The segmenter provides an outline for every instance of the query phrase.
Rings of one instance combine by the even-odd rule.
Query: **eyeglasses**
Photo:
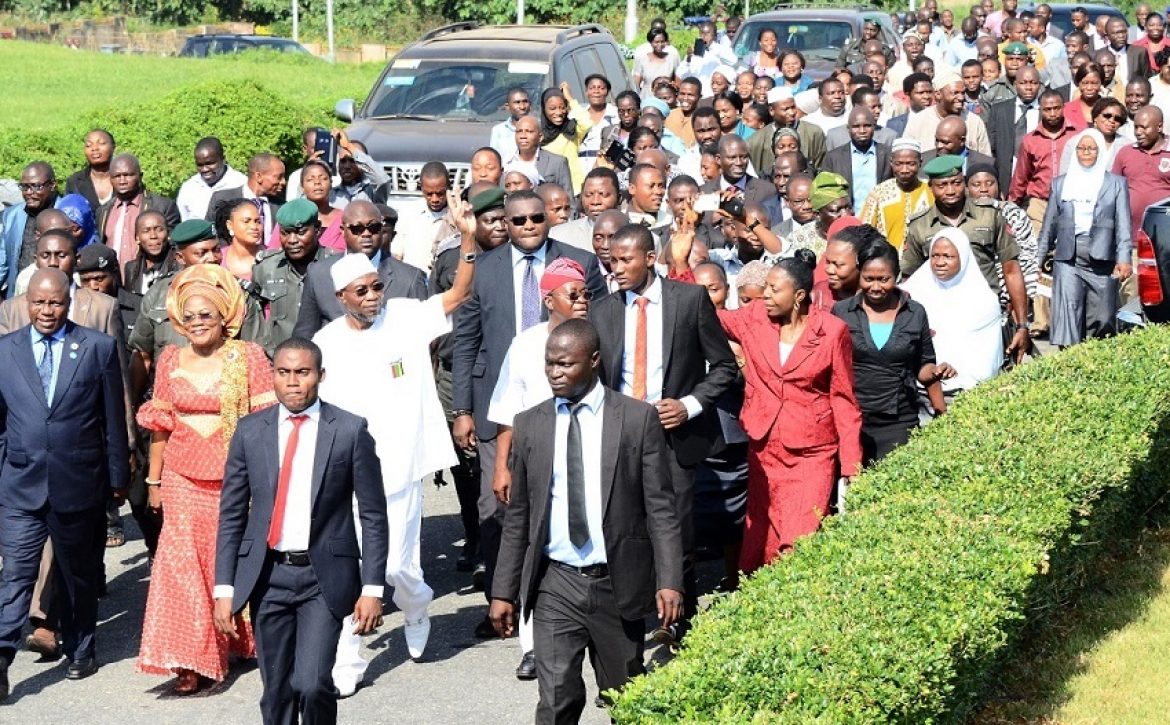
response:
[[[352,234],[357,235],[361,235],[363,232],[368,231],[372,234],[380,234],[384,226],[381,221],[374,221],[363,225],[359,223],[346,225],[346,229]]]
[[[536,214],[514,216],[508,217],[511,224],[515,226],[523,226],[529,221],[535,224],[543,224],[546,220],[546,213],[534,213]]]
[[[181,323],[185,326],[189,326],[196,322],[209,323],[218,319],[219,317],[217,313],[207,311],[196,313],[185,313],[180,317]]]
[[[573,304],[579,300],[590,301],[593,297],[593,293],[588,290],[574,291],[559,295]]]
[[[378,281],[366,286],[365,285],[357,287],[352,290],[352,294],[360,298],[366,297],[371,292],[382,293],[386,286],[380,281]]]
[[[20,182],[18,185],[21,191],[26,192],[39,192],[55,187],[55,179],[51,179],[45,182]]]
[[[1114,113],[1104,113],[1104,112],[1100,114],[1103,118],[1120,123],[1124,122],[1124,118],[1122,115]]]

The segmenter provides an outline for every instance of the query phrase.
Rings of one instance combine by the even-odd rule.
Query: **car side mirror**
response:
[[[348,122],[352,122],[355,115],[355,101],[352,99],[342,99],[337,102],[334,108],[334,115],[340,120]]]

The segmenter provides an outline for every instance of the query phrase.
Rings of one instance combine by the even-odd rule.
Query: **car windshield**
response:
[[[308,54],[308,50],[295,41],[283,40],[260,40],[255,41],[260,48],[288,53]]]
[[[548,73],[548,64],[538,62],[396,59],[367,104],[367,117],[383,117],[406,116],[485,122],[497,122],[509,117],[505,106],[508,92],[518,86],[526,89],[532,99],[538,98]]]
[[[777,36],[779,49],[795,49],[801,51],[806,57],[830,60],[835,60],[840,49],[852,39],[854,34],[852,24],[845,22],[811,20],[777,21],[761,20],[757,22],[746,23],[736,38],[735,52],[741,57],[745,57],[748,53],[758,50],[759,36],[766,29],[774,30]]]

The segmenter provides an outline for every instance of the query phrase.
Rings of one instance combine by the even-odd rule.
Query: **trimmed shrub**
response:
[[[0,135],[0,176],[18,177],[23,166],[36,159],[51,162],[60,181],[84,165],[83,138],[90,129],[100,127],[109,130],[117,140],[118,150],[134,153],[141,162],[146,185],[155,192],[173,197],[183,181],[195,172],[192,152],[198,139],[212,134],[223,140],[229,164],[243,171],[251,155],[266,150],[287,160],[300,159],[300,134],[305,125],[322,122],[320,115],[293,105],[268,89],[251,81],[234,82],[210,81],[183,87],[155,101],[93,112],[50,132],[9,131]]]
[[[792,554],[744,581],[740,592],[720,599],[700,617],[675,661],[631,683],[619,696],[612,714],[618,722],[956,722],[970,714],[1002,663],[1022,638],[1024,624],[1059,606],[1075,588],[1096,549],[1094,543],[1140,524],[1146,506],[1167,489],[1170,429],[1170,328],[1162,327],[1080,346],[1023,366],[960,397],[949,413],[916,434],[911,442],[859,477],[850,492],[847,515],[827,521],[823,531],[800,542]]]

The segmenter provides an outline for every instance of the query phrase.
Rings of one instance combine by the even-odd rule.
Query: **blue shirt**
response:
[[[602,449],[602,419],[605,395],[605,388],[599,382],[579,401],[584,405],[577,414],[580,429],[587,519],[590,539],[580,550],[570,540],[568,511],[567,448],[570,417],[569,402],[563,398],[554,398],[556,410],[553,474],[550,495],[549,539],[544,551],[550,559],[573,566],[588,566],[607,563],[603,524],[601,465],[602,456],[606,454]]]
[[[870,321],[869,325],[870,329],[870,334],[875,345],[878,349],[882,349],[888,342],[893,330],[894,323],[878,323]]]
[[[64,349],[65,327],[64,326],[48,337],[52,351],[52,372],[48,394],[48,401],[51,405],[54,398],[62,354]],[[30,335],[32,342],[35,366],[39,369],[45,353],[45,346],[43,342],[43,334],[34,327],[30,326]]]
[[[868,151],[861,152],[851,141],[850,145],[852,173],[852,197],[854,210],[861,210],[866,199],[877,184],[877,166],[876,145],[871,141]]]

